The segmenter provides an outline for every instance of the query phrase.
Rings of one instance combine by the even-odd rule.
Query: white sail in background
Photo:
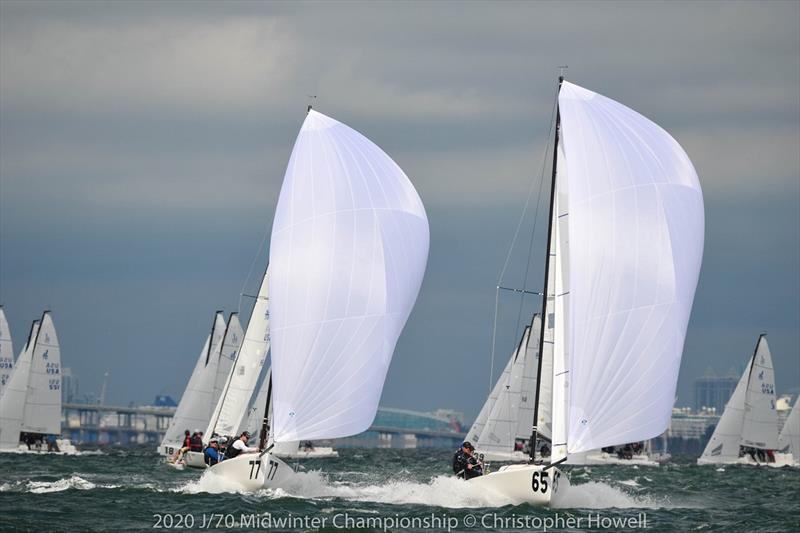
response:
[[[269,393],[269,379],[271,368],[267,367],[265,374],[263,377],[261,384],[253,398],[243,420],[243,421],[236,434],[240,434],[244,431],[248,431],[251,435],[256,436],[259,434],[263,421],[267,398]]]
[[[30,375],[32,353],[40,325],[39,320],[35,320],[32,324],[28,338],[26,343],[17,359],[14,370],[7,383],[4,395],[0,399],[0,449],[16,449],[20,441],[19,437],[22,430],[23,419]]]
[[[509,374],[506,376],[497,398],[489,415],[486,424],[477,440],[478,444],[473,443],[480,452],[508,453],[513,452],[519,423],[519,411],[525,365],[525,353],[530,334],[530,327],[526,327],[516,351],[511,365]],[[530,414],[531,422],[534,416]]]
[[[243,338],[243,331],[238,318],[238,313],[232,312],[229,317],[222,343],[216,357],[218,360],[211,401],[212,411],[215,409],[221,395],[228,381]]]
[[[263,277],[238,355],[233,365],[228,382],[224,388],[215,408],[206,432],[206,439],[215,432],[221,435],[234,435],[246,419],[246,413],[270,348],[270,333],[269,270],[268,268]]]
[[[741,443],[742,428],[744,420],[745,400],[753,359],[751,358],[732,395],[728,401],[713,433],[697,463],[731,463],[738,460]]]
[[[778,430],[778,421],[774,388],[774,374],[771,356],[765,335],[761,335],[757,344],[750,371],[745,399],[744,417],[741,433],[742,445],[755,448],[773,450],[777,448]]]
[[[489,416],[500,393],[500,390],[505,387],[511,372],[511,367],[517,355],[517,350],[515,350],[509,359],[504,369],[491,391],[479,414],[467,434],[466,440],[470,441],[480,452],[479,438],[488,420]]]
[[[216,353],[222,341],[226,325],[223,312],[216,312],[211,332],[207,338],[170,424],[162,440],[159,451],[165,454],[170,454],[182,446],[185,430],[192,432],[196,430],[203,430],[208,423],[211,410],[211,399],[213,392],[213,385],[216,374],[216,367],[210,354]]]
[[[12,372],[14,364],[14,358],[12,338],[7,320],[2,306],[0,306],[0,397],[2,397],[5,386]]]
[[[517,417],[518,423],[516,434],[518,439],[528,440],[531,434],[534,415],[534,408],[537,384],[536,379],[538,369],[539,347],[542,323],[539,314],[535,314],[531,323],[531,332],[528,338],[524,355],[524,367],[521,388],[520,404]],[[539,407],[537,429],[537,433],[547,439],[551,439],[552,370],[553,358],[552,345],[547,344],[544,351],[541,370],[542,380],[539,392]]]
[[[344,437],[365,431],[373,421],[395,345],[414,304],[422,282],[428,256],[429,230],[424,207],[412,184],[399,166],[374,143],[349,127],[311,109],[296,140],[281,189],[271,235],[270,253],[272,312],[272,356],[275,442]]]
[[[565,81],[558,96],[561,119],[561,140],[569,177],[567,181],[568,205],[562,207],[569,215],[568,233],[569,261],[569,311],[564,331],[569,352],[568,453],[576,453],[615,444],[645,440],[661,434],[667,428],[671,414],[686,331],[702,259],[704,226],[703,200],[698,178],[689,158],[677,142],[659,126],[634,111],[614,101]]]
[[[800,461],[800,408],[800,396],[795,401],[794,405],[782,429],[778,440],[777,449],[783,453],[791,453],[795,461]]]
[[[57,435],[61,435],[61,381],[60,347],[50,312],[46,311],[42,316],[38,333],[32,350],[27,394],[21,430],[25,432]]]

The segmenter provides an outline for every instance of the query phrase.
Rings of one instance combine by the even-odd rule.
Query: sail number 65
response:
[[[546,493],[548,489],[548,472],[544,471],[534,471],[532,477],[532,482],[531,486],[533,491],[536,492]]]

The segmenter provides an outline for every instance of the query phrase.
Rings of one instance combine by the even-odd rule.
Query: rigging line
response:
[[[251,278],[254,267],[263,250],[265,244],[269,234],[268,228],[265,228],[265,230],[258,248],[256,253],[252,261],[246,277],[240,292],[238,303],[237,310],[241,317],[241,311],[242,297],[251,295],[245,293],[245,290]]]
[[[500,288],[511,258],[512,253],[530,203],[534,182],[531,178],[527,197],[502,268],[497,283],[492,331],[491,356],[490,356],[489,393],[491,393],[493,379],[496,345],[496,338]],[[535,233],[544,178],[544,172],[547,162],[547,155],[550,145],[551,134],[555,126],[554,119],[557,106],[558,93],[557,91],[551,111],[550,127],[547,136],[547,142],[542,157],[542,163],[539,175],[539,183],[534,221],[532,230],[525,276],[522,289],[525,289],[530,261],[533,238]],[[521,299],[515,331],[518,337],[523,295]],[[543,292],[547,291],[545,286]]]

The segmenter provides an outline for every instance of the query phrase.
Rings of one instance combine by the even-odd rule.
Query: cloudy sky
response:
[[[79,374],[82,392],[98,392],[104,372],[110,371],[110,403],[149,402],[160,392],[179,397],[217,309],[236,310],[243,285],[253,290],[267,257],[258,247],[270,227],[283,171],[311,94],[316,108],[363,132],[393,156],[418,188],[431,220],[431,253],[422,293],[397,348],[383,396],[383,405],[420,409],[457,408],[474,417],[487,395],[495,285],[530,185],[538,187],[559,65],[569,65],[567,79],[631,106],[672,132],[694,161],[704,189],[707,231],[704,262],[685,348],[679,386],[679,404],[693,402],[692,380],[709,369],[720,375],[742,368],[760,332],[767,330],[776,368],[778,392],[799,391],[800,375],[800,2],[336,3],[68,3],[22,3],[0,2],[0,293],[18,350],[32,321],[45,307],[53,310],[65,364]],[[502,299],[497,355],[505,359],[515,344],[519,299]],[[504,282],[520,287],[528,244],[523,238]],[[541,225],[527,287],[536,290],[541,283]],[[535,216],[525,218],[521,234],[529,236]]]

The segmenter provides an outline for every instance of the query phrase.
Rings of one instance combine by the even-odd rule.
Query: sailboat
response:
[[[771,355],[765,334],[760,334],[755,349],[706,447],[697,461],[698,465],[711,464],[741,464],[779,466],[784,466],[789,458],[775,456],[774,452],[778,447],[778,420],[774,387],[774,373]]]
[[[217,311],[214,316],[212,327],[198,358],[189,381],[170,424],[158,449],[162,455],[171,456],[182,447],[185,430],[194,431],[205,429],[216,405],[215,397],[221,394],[222,384],[229,374],[232,363],[231,357],[238,349],[238,343],[241,338],[241,330],[236,313],[232,314],[226,324],[223,311]]]
[[[778,439],[778,452],[775,453],[776,461],[794,466],[800,466],[800,396],[795,401],[794,405],[788,417],[785,422]]]
[[[0,306],[0,397],[2,397],[5,386],[13,370],[14,364],[13,344],[9,326],[2,306]]]
[[[557,504],[568,490],[569,480],[559,467],[571,455],[624,442],[644,441],[665,432],[670,419],[685,336],[701,264],[704,226],[703,198],[696,172],[681,146],[661,127],[622,104],[559,78],[555,125],[548,232],[541,316],[540,351],[552,350],[553,362],[548,377],[542,371],[544,357],[539,358],[528,462],[503,466],[497,470],[466,482],[514,500],[539,505]],[[543,380],[551,386],[551,451],[548,459],[537,456]]]
[[[214,465],[203,474],[236,482],[246,490],[286,486],[296,474],[275,454],[271,446],[289,442],[339,438],[361,433],[372,424],[394,348],[418,295],[427,262],[429,239],[428,219],[416,190],[400,167],[374,143],[351,128],[309,107],[289,160],[273,221],[269,259],[271,367],[270,380],[272,390],[263,413],[273,413],[273,420],[264,420],[258,453],[242,454]]]
[[[0,451],[25,452],[44,452],[49,448],[44,441],[50,436],[61,436],[61,381],[60,347],[50,311],[45,311],[41,319],[33,323],[26,344],[17,361],[13,372],[0,399]],[[68,439],[55,438],[56,448],[52,452],[64,454],[73,454],[78,452]]]

